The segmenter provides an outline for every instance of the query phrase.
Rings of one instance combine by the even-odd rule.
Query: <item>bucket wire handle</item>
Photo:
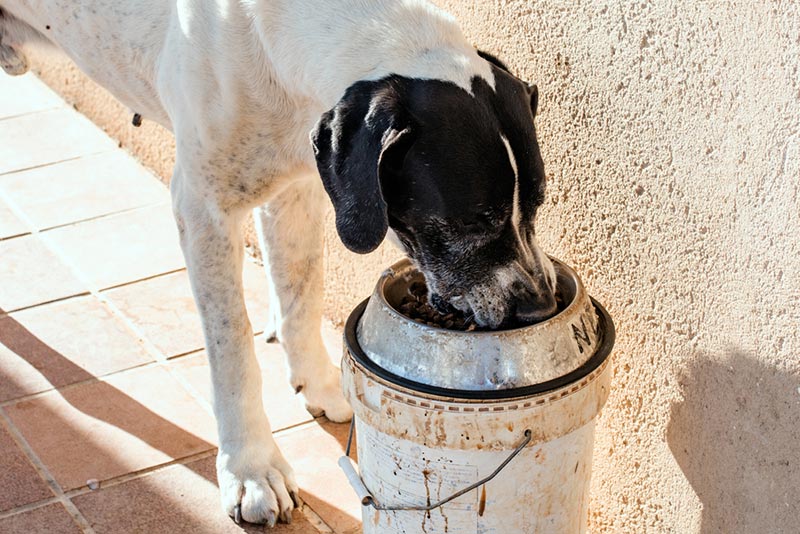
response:
[[[375,510],[384,511],[431,511],[485,484],[495,478],[532,440],[532,433],[530,429],[525,430],[523,439],[511,454],[488,476],[438,502],[424,506],[386,506],[380,505],[366,487],[363,481],[356,471],[350,455],[355,423],[355,417],[351,422],[345,454],[338,463],[345,473],[351,485],[361,499],[362,506],[372,506]]]

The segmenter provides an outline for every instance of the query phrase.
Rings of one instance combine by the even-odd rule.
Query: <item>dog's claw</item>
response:
[[[325,410],[315,407],[311,406],[307,404],[306,407],[307,412],[313,417],[316,418],[323,417],[321,416],[325,415]]]
[[[275,513],[271,511],[270,511],[267,517],[267,519],[266,523],[269,528],[274,528],[277,522],[277,518]]]
[[[296,508],[300,508],[300,505],[299,500],[297,494],[293,491],[290,492],[290,497],[293,503],[295,509]]]
[[[237,525],[241,525],[242,522],[241,505],[239,502],[234,508],[234,521]]]

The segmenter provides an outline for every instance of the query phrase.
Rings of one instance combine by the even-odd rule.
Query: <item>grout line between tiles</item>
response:
[[[100,288],[97,292],[101,293],[136,284],[175,274],[186,270],[186,267],[181,267],[181,268],[172,270],[138,279],[130,281],[122,282],[118,284],[110,286]]]
[[[217,447],[212,447],[211,449],[167,462],[127,473],[101,481],[98,489],[93,490],[85,486],[66,491],[65,494],[70,499],[122,484],[129,481],[152,475],[171,467],[178,465],[183,465],[211,457],[216,455]]]
[[[313,425],[318,425],[318,421],[323,419],[328,420],[324,416],[320,416],[311,419],[292,424],[272,432],[273,437],[277,438],[282,436],[286,434],[290,434],[295,432],[299,432],[305,430],[304,426],[305,427],[310,427]]]
[[[81,292],[29,305],[0,311],[0,319],[4,316],[38,307],[61,302],[73,299],[93,295],[89,289]],[[98,290],[100,293],[136,284],[140,282],[144,282],[178,273],[185,270],[186,267],[174,270],[123,283]],[[171,359],[198,351],[203,349],[197,349],[168,357]],[[72,266],[66,265],[70,268],[70,272],[73,272]],[[258,331],[255,335],[262,333]]]
[[[204,410],[213,418],[214,414],[212,406],[207,401],[173,366],[169,364],[169,360],[148,338],[145,334],[135,322],[128,318],[111,300],[107,295],[97,292],[95,296],[108,306],[112,313],[125,323],[126,327],[139,338],[146,351],[155,359],[156,363],[166,370],[200,406]]]
[[[154,202],[145,204],[139,206],[124,208],[119,210],[96,216],[61,224],[46,228],[38,229],[35,232],[41,234],[71,226],[88,222],[110,219],[137,211],[151,208],[171,205],[171,202],[168,198]]]
[[[0,402],[0,408],[4,408],[22,402],[32,401],[45,396],[54,392],[63,393],[79,387],[100,382],[107,382],[108,379],[134,371],[159,366],[159,363],[155,361],[150,361],[101,375],[96,375],[86,379],[61,386],[53,387],[40,391]]]
[[[29,394],[0,401],[0,408],[12,406],[22,402],[30,402],[46,396],[55,392],[63,393],[81,387],[100,382],[106,382],[110,379],[126,375],[133,372],[154,367],[171,367],[171,365],[167,365],[163,362],[154,360],[138,364],[125,368],[71,383],[56,387],[49,388]],[[199,355],[205,349],[197,349],[192,351],[169,357],[166,361],[171,364],[193,356]],[[315,421],[311,419],[280,428],[273,431],[273,435],[277,435],[284,432]],[[208,409],[213,411],[209,403]],[[205,398],[200,398],[205,402]]]
[[[304,503],[301,508],[301,512],[309,523],[317,530],[319,534],[334,534],[334,531],[308,504]]]
[[[73,519],[83,531],[83,534],[96,534],[96,533],[91,524],[75,505],[71,500],[65,498],[61,503]]]
[[[24,452],[39,475],[47,484],[56,497],[63,497],[64,493],[61,488],[42,461],[38,457],[22,434],[5,411],[0,408],[0,417],[6,429],[19,448]]]
[[[129,213],[144,208],[150,208],[168,204],[169,200],[161,200],[153,202],[146,203],[139,205],[125,208],[115,211],[92,216],[46,227],[40,228],[36,231],[42,233],[60,229],[71,226],[88,222],[96,221],[115,216]]]
[[[105,374],[95,375],[89,378],[60,386],[52,387],[33,393],[0,401],[0,408],[11,406],[21,402],[32,401],[57,391],[61,393],[80,387],[99,382],[107,382],[108,379],[151,367],[162,367],[161,363],[155,360],[152,360],[114,371]],[[168,362],[177,362],[185,358],[200,354],[205,349],[198,349],[172,356],[167,359]],[[1,320],[4,315],[0,315]]]
[[[44,108],[6,116],[0,117],[0,122],[8,120],[11,120],[38,114],[42,113],[51,112],[56,110],[65,109],[73,109],[67,103],[62,100],[61,104],[54,105],[51,107]]]
[[[74,161],[86,157],[96,156],[117,150],[122,150],[117,147],[112,147],[110,148],[88,153],[40,164],[33,165],[26,167],[4,171],[0,171],[0,178],[18,173],[48,167],[62,163]]]
[[[31,503],[30,503],[0,512],[0,520],[17,515],[33,511],[53,504],[60,503],[61,499],[58,497],[54,496]]]
[[[55,499],[63,505],[76,523],[82,528],[84,534],[95,534],[88,520],[83,515],[66,496],[63,490],[42,461],[38,456],[8,415],[1,407],[0,409],[0,418],[4,424],[5,428],[16,444],[24,453],[40,477],[48,486],[55,496]]]
[[[13,235],[6,236],[2,237],[0,237],[0,242],[9,240],[30,235],[32,231],[25,231],[25,232]]]
[[[163,363],[153,359],[153,360],[133,365],[132,366],[110,372],[105,374],[95,375],[89,378],[60,386],[51,387],[32,393],[0,401],[0,408],[11,406],[21,402],[25,402],[32,401],[52,393],[56,391],[62,393],[80,387],[99,382],[107,382],[109,379],[128,374],[135,371],[146,369],[152,367],[164,367]],[[204,348],[199,348],[171,356],[165,360],[171,364],[176,363],[186,358],[198,355],[203,352]],[[282,431],[292,427],[285,427],[275,432]],[[7,315],[5,314],[0,314],[0,320]]]
[[[91,294],[88,290],[79,293],[57,298],[34,304],[23,306],[16,308],[12,308],[6,311],[5,315],[10,315],[10,314],[24,311],[42,306],[61,302],[81,297],[85,297]]]
[[[202,348],[198,348],[200,349],[195,349],[188,351],[180,353],[167,357],[167,361],[171,362],[175,362],[201,353],[206,349]]]

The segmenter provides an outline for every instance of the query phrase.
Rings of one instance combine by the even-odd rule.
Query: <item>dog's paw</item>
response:
[[[263,524],[274,527],[279,520],[291,524],[293,509],[298,506],[298,488],[291,468],[271,437],[263,442],[228,451],[220,449],[217,458],[217,474],[223,511],[239,523],[243,520],[250,523]]]
[[[0,64],[6,73],[13,76],[21,75],[27,72],[29,68],[28,61],[24,54],[6,45],[0,44]]]
[[[345,399],[341,387],[341,371],[330,363],[318,374],[312,378],[294,384],[295,388],[304,395],[307,409],[315,418],[324,414],[329,420],[339,423],[350,421],[353,414],[352,409]]]

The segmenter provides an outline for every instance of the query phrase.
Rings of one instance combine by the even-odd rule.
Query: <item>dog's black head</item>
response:
[[[505,67],[491,56],[484,56],[494,64],[495,89],[482,78],[474,77],[470,93],[450,82],[392,76],[376,81],[361,81],[350,87],[339,103],[322,117],[312,135],[319,172],[335,208],[337,230],[346,247],[362,254],[373,250],[383,241],[390,226],[426,278],[433,304],[443,311],[449,305],[473,315],[477,323],[494,328],[518,320],[530,321],[545,318],[555,312],[555,274],[550,260],[539,250],[534,231],[534,218],[544,196],[545,175],[533,121],[537,109],[538,90],[509,74]]]

